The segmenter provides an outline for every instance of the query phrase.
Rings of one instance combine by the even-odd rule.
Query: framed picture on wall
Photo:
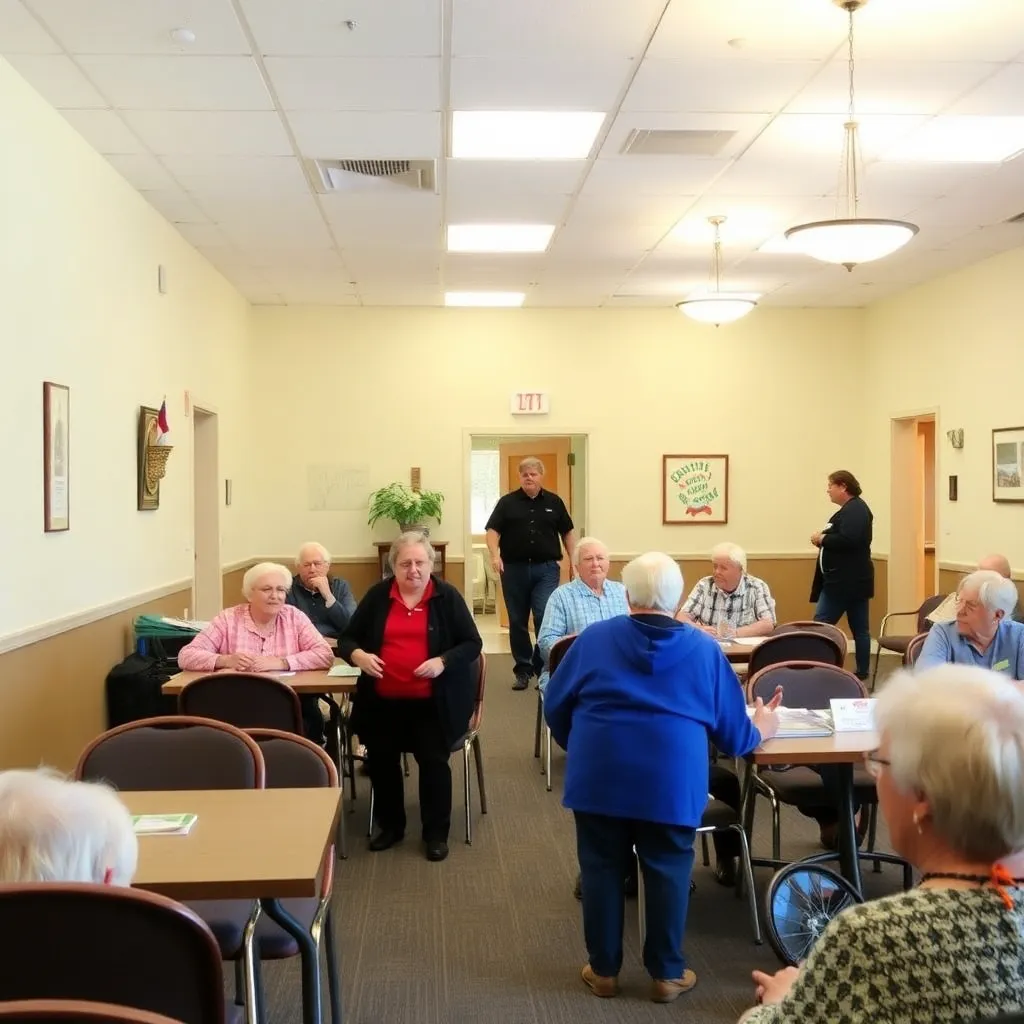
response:
[[[69,387],[44,381],[43,386],[44,532],[57,532],[69,530]]]
[[[160,478],[153,473],[147,458],[147,446],[155,444],[159,433],[158,424],[159,410],[151,407],[140,406],[138,420],[137,449],[137,507],[139,511],[160,509]]]
[[[728,455],[671,454],[663,455],[662,486],[663,524],[722,524],[728,522]]]
[[[1024,502],[1024,427],[992,429],[992,500],[996,502]]]

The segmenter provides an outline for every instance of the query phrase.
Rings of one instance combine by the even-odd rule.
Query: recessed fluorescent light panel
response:
[[[889,161],[970,163],[1000,163],[1024,150],[1024,116],[970,116],[944,115],[935,117],[885,152],[882,159]]]
[[[447,251],[452,252],[475,253],[540,253],[547,249],[554,231],[554,225],[517,224],[450,224],[447,229]]]
[[[525,293],[521,292],[445,292],[445,305],[449,307],[472,307],[513,308],[522,306],[525,299]]]
[[[587,159],[606,115],[598,112],[454,111],[452,123],[452,157],[459,159],[498,160],[554,160]]]

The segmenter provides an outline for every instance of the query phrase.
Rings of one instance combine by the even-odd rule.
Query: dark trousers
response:
[[[682,950],[694,853],[695,830],[691,828],[577,812],[575,816],[578,858],[581,870],[583,922],[590,965],[596,974],[607,977],[618,975],[623,959],[622,943],[625,901],[624,882],[635,845],[645,886],[646,935],[643,952],[644,966],[653,979],[680,979],[685,966]]]
[[[741,789],[739,780],[735,772],[723,766],[711,764],[709,776],[709,792],[711,796],[731,807],[739,814],[741,801]],[[721,861],[740,856],[740,838],[733,829],[713,833],[713,839],[717,860]]]
[[[324,718],[319,705],[321,695],[309,694],[300,694],[299,698],[302,714],[304,733],[305,737],[320,746],[325,746]]]
[[[817,805],[803,805],[798,808],[803,814],[816,820],[819,826],[833,826],[838,822],[841,797],[841,787],[840,774],[836,765],[807,765],[821,777],[825,791],[823,804]],[[854,814],[859,810],[859,805],[855,798],[854,803]]]
[[[367,764],[374,795],[376,821],[381,829],[404,834],[406,827],[404,780],[401,757],[403,751],[413,754],[419,769],[419,796],[422,836],[425,841],[447,841],[450,827],[452,801],[450,751],[444,737],[436,707],[432,699],[381,700],[374,713],[375,720],[370,734],[362,737],[367,749]]]
[[[814,620],[837,625],[844,612],[855,642],[856,674],[864,679],[868,676],[870,665],[871,641],[869,619],[869,602],[867,598],[855,599],[846,599],[824,591],[819,596],[814,615]]]
[[[539,631],[548,600],[559,583],[559,563],[555,561],[534,563],[516,562],[512,563],[506,562],[501,576],[501,586],[509,618],[510,647],[514,662],[514,671],[516,676],[540,675],[543,668],[543,661],[535,645],[531,641],[529,631],[529,620],[532,612],[535,636]]]

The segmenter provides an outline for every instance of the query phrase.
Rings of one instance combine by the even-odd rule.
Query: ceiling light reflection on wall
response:
[[[525,292],[518,292],[450,291],[445,293],[445,305],[449,307],[476,307],[499,308],[514,308],[522,306],[525,299]]]
[[[513,223],[509,224],[454,224],[447,227],[447,252],[458,253],[540,253],[547,249],[554,231],[554,225]]]
[[[451,157],[458,159],[501,160],[554,160],[587,159],[606,115],[602,112],[453,111]]]

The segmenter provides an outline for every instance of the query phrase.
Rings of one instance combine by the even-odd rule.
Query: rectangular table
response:
[[[198,817],[189,834],[139,836],[139,860],[133,886],[179,900],[258,899],[265,913],[297,941],[302,958],[303,1024],[321,1024],[319,953],[310,934],[281,904],[282,898],[319,896],[317,881],[324,855],[333,838],[341,808],[342,793],[339,788],[205,791],[126,791],[118,794],[132,814],[195,813]]]
[[[326,669],[311,671],[302,671],[289,675],[270,672],[260,674],[277,678],[288,685],[298,694],[312,694],[321,693],[346,694],[355,692],[357,677],[353,676],[341,677],[330,677]],[[171,677],[162,687],[162,693],[169,695],[178,695],[186,684],[201,677],[215,673],[203,672],[182,671]]]

